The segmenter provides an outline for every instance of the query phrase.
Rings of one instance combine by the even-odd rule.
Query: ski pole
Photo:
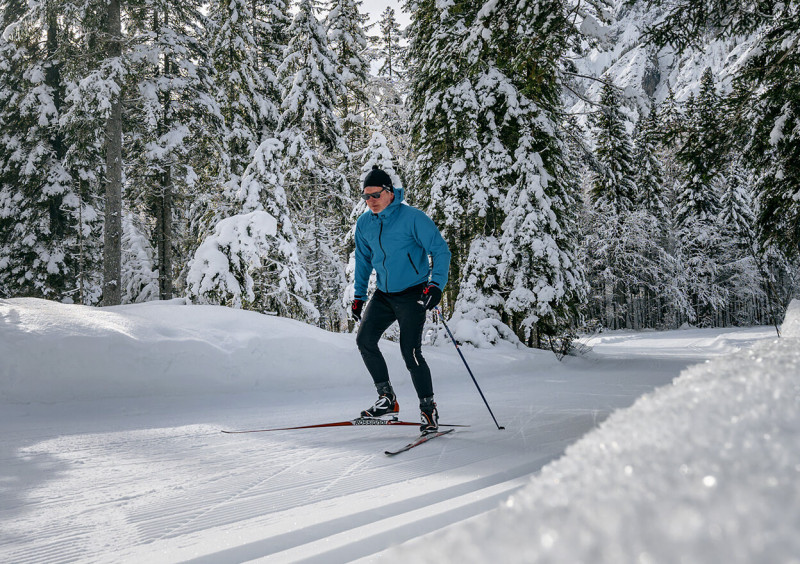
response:
[[[500,426],[487,401],[484,395],[459,346],[448,326],[444,320],[444,316],[438,306],[435,309],[437,314],[441,320],[455,347],[464,364],[476,387],[486,406],[496,425],[499,430],[504,430],[505,426]]]

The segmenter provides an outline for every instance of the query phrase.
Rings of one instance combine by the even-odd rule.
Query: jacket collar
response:
[[[394,214],[403,204],[404,200],[404,188],[400,187],[393,187],[394,199],[386,208],[377,214],[372,214],[375,218],[383,219],[387,218]]]

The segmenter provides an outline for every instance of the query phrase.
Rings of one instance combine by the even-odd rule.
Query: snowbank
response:
[[[550,464],[502,508],[450,530],[447,534],[399,549],[401,561],[532,562],[654,563],[659,562],[800,562],[800,459],[796,458],[800,448],[800,302],[796,301],[789,308],[780,338],[762,342],[753,347],[685,370],[674,383],[642,398],[629,409],[614,413],[604,424],[568,449],[562,458]]]
[[[790,338],[800,338],[800,300],[793,300],[788,307],[784,322],[781,328],[781,333],[783,337]]]
[[[363,382],[365,372],[351,335],[332,334],[301,322],[217,306],[188,305],[182,300],[103,308],[61,304],[44,300],[20,298],[0,301],[0,403],[56,402],[105,398],[245,392],[252,390],[303,390],[323,386]]]

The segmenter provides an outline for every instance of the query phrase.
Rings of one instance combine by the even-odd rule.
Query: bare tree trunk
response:
[[[173,291],[172,268],[172,204],[171,173],[169,169],[160,176],[162,180],[161,193],[158,197],[156,231],[158,250],[159,289],[160,299],[167,300],[172,298]]]
[[[122,116],[121,93],[117,93],[111,104],[111,111],[106,124],[106,167],[105,190],[106,198],[103,259],[104,263],[103,306],[117,305],[121,303],[121,254],[122,226]],[[121,56],[122,49],[121,34],[120,0],[109,0],[108,9],[108,33],[107,56],[112,58]]]
[[[164,165],[165,171],[158,175],[160,184],[155,199],[156,232],[159,280],[159,297],[163,300],[170,300],[173,295],[172,262],[172,202],[173,196],[171,162],[171,156]],[[159,135],[163,135],[166,131],[172,118],[171,113],[171,91],[166,91],[163,95],[163,117],[159,124]],[[171,77],[172,68],[169,53],[165,53],[163,61],[163,76]],[[160,31],[159,14],[157,8],[154,12],[154,31],[157,35]],[[163,14],[164,27],[168,24],[168,14],[165,10]]]

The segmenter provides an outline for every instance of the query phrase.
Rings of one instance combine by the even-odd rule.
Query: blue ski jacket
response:
[[[423,283],[432,283],[443,289],[447,281],[451,254],[446,242],[432,220],[422,211],[404,203],[404,188],[393,188],[395,197],[392,203],[378,214],[367,211],[357,219],[355,234],[355,298],[366,299],[369,280],[373,268],[376,272],[378,289],[387,293],[395,293]]]

